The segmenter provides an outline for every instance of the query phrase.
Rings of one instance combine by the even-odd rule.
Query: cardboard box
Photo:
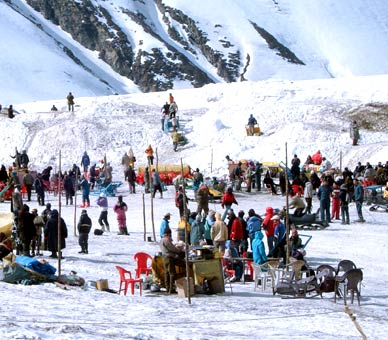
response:
[[[187,280],[185,276],[184,278],[177,279],[176,282],[177,291],[178,293],[178,297],[180,297],[184,298],[188,296],[187,293]],[[190,277],[189,280],[189,286],[190,296],[193,296],[194,294],[194,285],[193,278]]]
[[[109,288],[108,285],[108,280],[106,279],[101,279],[96,281],[96,289],[102,291],[103,291]]]

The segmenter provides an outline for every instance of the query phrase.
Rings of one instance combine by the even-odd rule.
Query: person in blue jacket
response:
[[[160,226],[160,237],[163,238],[167,230],[170,230],[169,222],[171,215],[170,213],[166,213],[164,216]]]
[[[353,181],[354,187],[354,198],[356,205],[357,212],[359,219],[354,222],[365,222],[362,212],[362,206],[364,198],[364,190],[359,180],[358,179],[354,179]]]
[[[249,209],[248,214],[247,226],[248,234],[250,241],[251,247],[252,245],[252,243],[255,236],[255,232],[261,230],[262,223],[262,219],[255,213],[254,209]]]
[[[286,241],[286,229],[284,224],[280,221],[280,217],[278,215],[274,215],[271,219],[273,221],[275,229],[274,231],[275,245],[274,249],[269,254],[269,256],[278,257],[283,258],[283,263],[286,263],[286,253],[285,249]]]
[[[79,184],[80,187],[82,191],[82,204],[79,206],[82,208],[86,207],[90,207],[90,197],[89,199],[90,191],[90,185],[88,181],[84,175],[83,175]]]
[[[85,151],[83,155],[81,160],[81,164],[83,167],[83,169],[85,173],[88,172],[88,168],[90,164],[90,160],[89,156],[86,151]]]
[[[263,240],[264,236],[262,232],[260,231],[256,231],[255,234],[252,244],[252,248],[253,258],[254,262],[258,264],[262,264],[266,262],[267,261],[267,257],[265,252],[265,248]]]
[[[317,195],[318,198],[320,202],[320,210],[321,220],[322,222],[331,223],[330,203],[330,199],[332,191],[332,187],[330,187],[328,181],[324,180],[318,190]]]

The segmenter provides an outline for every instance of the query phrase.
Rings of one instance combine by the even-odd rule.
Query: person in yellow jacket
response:
[[[149,145],[145,151],[145,152],[147,156],[148,164],[153,165],[153,158],[154,160],[153,152],[154,152],[152,147],[150,143]]]
[[[173,145],[173,149],[176,153],[177,149],[180,136],[176,128],[174,128],[174,129],[171,136],[172,137]]]
[[[181,218],[178,224],[177,237],[178,241],[182,241],[185,242],[185,226],[187,229],[187,234],[190,238],[191,226],[190,224],[185,217],[181,217]]]

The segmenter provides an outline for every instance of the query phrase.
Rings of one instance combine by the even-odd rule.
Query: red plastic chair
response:
[[[135,271],[135,277],[140,279],[140,275],[144,273],[145,275],[149,275],[152,271],[151,262],[152,264],[152,256],[146,253],[142,252],[139,252],[134,255],[134,259],[137,263],[137,267]],[[150,263],[148,267],[148,264],[148,260],[150,260]]]
[[[245,273],[243,274],[248,275],[248,276],[250,280],[253,280],[254,270],[252,264],[253,261],[251,260],[247,260],[246,263],[245,269]],[[243,258],[247,258],[247,254],[245,251],[243,254]]]
[[[230,281],[234,276],[235,278],[235,271],[234,269],[230,269],[230,266],[231,264],[227,259],[223,258],[222,261],[224,275],[224,279],[227,281]]]
[[[128,286],[131,285],[131,294],[134,295],[135,285],[135,283],[139,283],[140,291],[140,297],[142,294],[142,279],[133,279],[130,271],[125,269],[124,268],[120,266],[116,266],[116,268],[119,272],[120,276],[120,280],[119,295],[122,290],[124,290],[124,295],[126,295],[127,294]],[[124,283],[124,289],[121,288]]]

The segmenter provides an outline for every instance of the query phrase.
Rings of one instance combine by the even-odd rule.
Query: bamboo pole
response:
[[[289,262],[289,251],[290,247],[289,234],[290,230],[289,221],[289,189],[288,182],[289,184],[288,175],[288,158],[287,154],[288,152],[287,147],[287,143],[285,143],[286,163],[285,175],[286,185],[286,214],[285,218],[286,228],[286,236],[285,234],[286,240],[286,264],[290,263]]]
[[[75,174],[74,193],[74,219],[73,232],[74,236],[77,236],[77,200],[78,182],[78,175],[77,170]]]
[[[353,314],[348,306],[345,306],[345,313],[347,313],[351,319],[355,326],[358,332],[360,333],[363,340],[366,340],[367,338],[361,327],[357,321],[355,316]]]
[[[145,195],[143,192],[142,196],[142,200],[143,216],[143,225],[144,231],[143,238],[145,242],[146,240],[146,222],[145,205]]]
[[[61,274],[61,260],[62,256],[61,247],[61,239],[62,235],[61,230],[61,189],[60,191],[61,185],[61,149],[59,152],[59,161],[58,182],[58,226],[57,224],[58,232],[57,246],[58,252],[58,276],[62,275]]]
[[[154,242],[156,242],[155,224],[154,221],[154,207],[153,205],[154,187],[153,183],[152,182],[152,176],[150,176],[150,184],[152,184],[151,186],[151,221],[153,237]],[[158,171],[158,157],[157,148],[155,149],[156,161],[156,171]],[[148,163],[149,167],[149,171],[150,171],[151,165],[150,159]]]
[[[213,159],[213,149],[211,149],[211,156],[210,169],[210,173],[212,173]]]
[[[184,212],[183,217],[185,228],[185,256],[186,278],[188,303],[191,304],[190,287],[189,265],[189,244],[188,240],[189,236],[188,230],[187,213],[186,195],[185,188],[185,183],[182,157],[181,160],[181,174],[183,181],[182,185],[183,191],[183,202]]]

